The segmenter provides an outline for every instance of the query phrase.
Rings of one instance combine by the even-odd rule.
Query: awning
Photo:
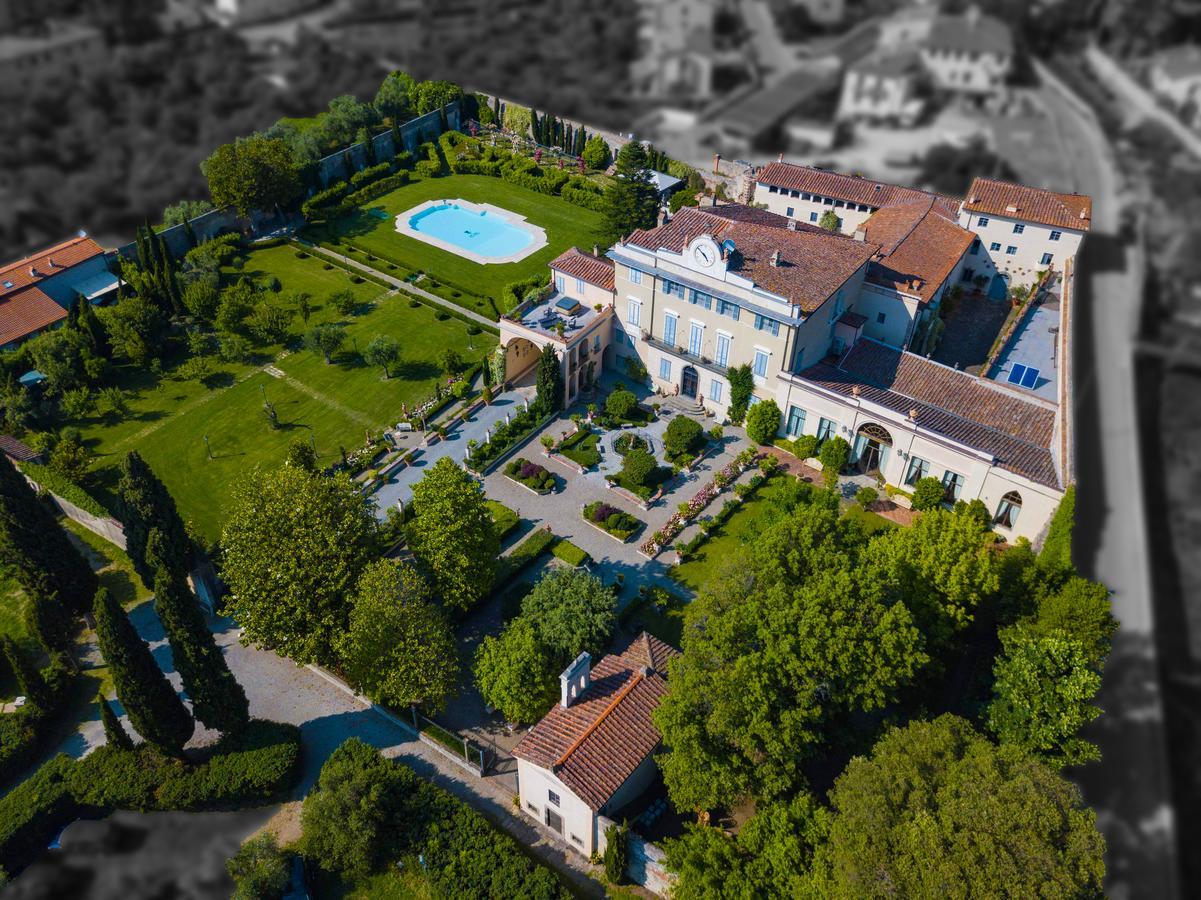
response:
[[[90,301],[94,302],[99,298],[113,290],[118,286],[119,280],[116,275],[106,271],[82,280],[74,285],[76,291]]]

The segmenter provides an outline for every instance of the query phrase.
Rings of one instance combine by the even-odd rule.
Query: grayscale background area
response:
[[[787,159],[961,195],[973,175],[990,175],[1095,197],[1094,227],[1080,257],[1077,352],[1077,564],[1083,574],[1109,584],[1122,628],[1108,665],[1096,732],[1105,760],[1075,774],[1109,841],[1109,893],[1115,897],[1201,896],[1201,562],[1201,103],[1201,4],[1192,0],[991,0],[977,19],[964,0],[906,6],[890,0],[10,0],[0,2],[0,261],[86,230],[107,247],[127,243],[135,227],[180,200],[208,198],[198,164],[219,144],[270,126],[282,117],[311,115],[341,93],[370,100],[386,70],[402,67],[418,78],[443,78],[573,120],[611,135],[651,140],[674,157],[750,184],[756,168],[784,153]],[[197,897],[229,894],[220,859],[255,822],[216,814],[187,822],[195,867],[164,868],[164,849],[142,822],[115,820],[25,873],[10,889],[21,897]],[[1010,40],[1016,62],[1007,81],[979,95],[933,89],[917,58],[922,38],[906,29],[932,15],[951,16],[971,30],[966,40]],[[850,114],[849,99],[882,89],[883,81],[848,81],[862,74],[913,72],[914,113],[875,121]]]

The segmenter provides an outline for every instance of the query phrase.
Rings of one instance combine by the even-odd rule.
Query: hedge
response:
[[[164,757],[144,744],[130,751],[105,745],[78,762],[60,753],[0,801],[0,863],[11,875],[30,863],[44,848],[52,835],[81,815],[103,815],[117,808],[144,811],[224,809],[263,805],[289,790],[300,776],[300,732],[296,726],[254,719],[242,734],[225,737],[211,748],[211,757],[194,765]]]
[[[46,692],[50,702],[43,708],[29,700],[14,712],[0,716],[0,783],[6,783],[33,763],[47,738],[55,733],[55,724],[63,707],[69,699],[74,680],[72,671],[60,656],[55,655],[49,665],[39,672],[46,685]]]
[[[17,466],[20,471],[38,484],[40,488],[66,500],[85,511],[102,518],[111,517],[113,514],[83,488],[49,467],[31,462],[18,462]]]
[[[1070,572],[1073,568],[1071,553],[1074,524],[1075,500],[1075,485],[1070,485],[1065,491],[1064,495],[1051,520],[1044,543],[1039,555],[1040,561],[1056,569]]]
[[[559,538],[547,529],[539,529],[532,532],[506,556],[502,556],[499,561],[496,582],[498,586],[503,581],[509,579],[534,561],[551,547]]]
[[[522,280],[508,283],[503,287],[501,295],[501,310],[506,313],[511,312],[533,292],[540,289],[546,285],[548,279],[546,275],[539,273]]]
[[[585,551],[566,539],[560,539],[552,548],[552,555],[572,566],[579,567],[591,560],[590,555]]]

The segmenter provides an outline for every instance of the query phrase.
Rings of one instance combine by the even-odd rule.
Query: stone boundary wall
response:
[[[52,492],[47,491],[60,511],[68,518],[78,523],[123,550],[126,550],[126,540],[122,524],[114,518],[98,516],[81,508]],[[38,492],[43,488],[33,479],[22,473],[22,477]]]
[[[667,870],[664,863],[665,853],[660,847],[640,836],[631,828],[628,834],[628,857],[626,873],[632,881],[661,897],[668,897],[676,879]],[[603,855],[606,844],[605,833],[608,828],[617,823],[606,817],[597,815],[598,834],[597,843],[597,855]]]
[[[317,163],[318,180],[325,188],[334,182],[347,179],[370,164],[365,142],[355,144],[320,159]],[[399,125],[403,149],[415,153],[420,145],[427,140],[435,140],[443,132],[439,111],[435,110]],[[372,138],[375,159],[382,162],[391,159],[396,153],[392,132],[389,130]],[[461,123],[461,111],[458,103],[446,105],[447,124],[451,130],[459,130]]]

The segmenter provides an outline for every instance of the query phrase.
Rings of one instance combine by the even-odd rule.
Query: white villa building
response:
[[[545,290],[556,303],[579,301],[566,334],[555,334],[553,304],[529,302],[500,321],[511,374],[552,340],[563,359],[569,403],[590,381],[579,366],[597,360],[626,374],[645,366],[650,387],[724,420],[729,412],[731,368],[749,366],[754,382],[752,403],[774,399],[781,410],[780,435],[843,436],[852,447],[851,466],[905,491],[925,476],[942,480],[948,501],[981,499],[989,509],[997,532],[1008,539],[1040,537],[1072,477],[1068,406],[1073,259],[1091,222],[1091,199],[979,178],[961,199],[777,161],[760,172],[754,198],[769,209],[734,204],[684,209],[659,227],[635,232],[613,246],[606,259],[572,250],[552,262],[553,284]],[[939,311],[974,287],[1031,284],[1048,269],[1059,275],[1056,292],[1027,306],[985,371],[975,375],[927,356],[945,325]],[[828,232],[815,224],[828,209],[840,216],[840,230]],[[1003,289],[975,302],[1008,303]]]
[[[667,690],[667,664],[679,651],[644,632],[620,654],[607,655],[594,666],[585,651],[561,674],[561,700],[526,735],[516,747],[521,810],[587,856],[604,848],[599,817],[618,818],[622,809],[649,787],[658,773],[653,756],[662,738],[651,717]]]

